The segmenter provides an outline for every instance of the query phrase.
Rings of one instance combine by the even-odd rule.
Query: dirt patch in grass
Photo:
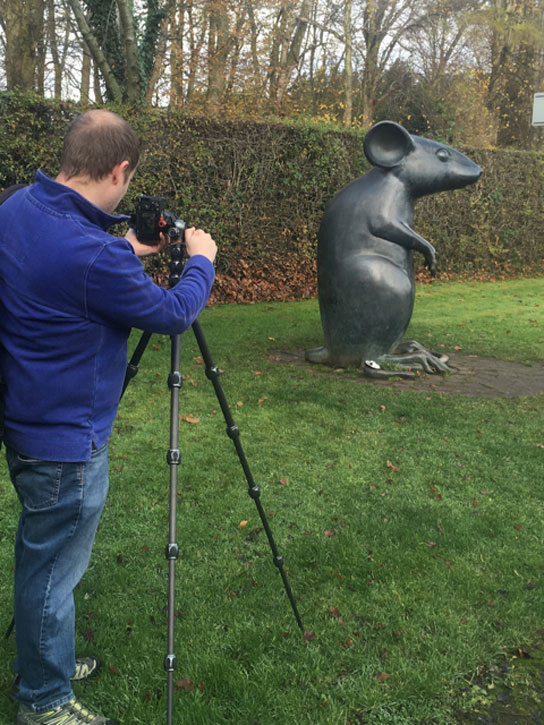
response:
[[[380,380],[368,378],[355,369],[335,370],[328,366],[306,362],[303,349],[275,350],[269,356],[270,361],[304,367],[313,374],[341,375],[358,380],[363,384],[402,390],[410,390],[476,397],[499,398],[509,398],[536,395],[544,393],[544,363],[535,363],[531,366],[492,358],[452,353],[448,364],[452,369],[452,373],[444,376],[423,374],[412,380],[402,379]]]
[[[513,655],[490,667],[479,679],[479,683],[473,683],[483,695],[482,701],[466,711],[459,710],[456,715],[456,722],[462,725],[478,724],[483,725],[514,725],[525,723],[540,725],[544,722],[544,656],[543,647],[544,641],[541,634],[529,647],[521,648]]]

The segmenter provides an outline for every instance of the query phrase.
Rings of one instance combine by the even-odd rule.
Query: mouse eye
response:
[[[439,148],[436,152],[437,157],[441,160],[440,161],[444,162],[448,161],[451,155],[449,151],[445,148]]]

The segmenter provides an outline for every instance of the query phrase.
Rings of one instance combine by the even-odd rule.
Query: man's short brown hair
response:
[[[82,113],[69,126],[65,136],[61,160],[60,171],[69,179],[76,176],[86,176],[97,182],[104,178],[120,163],[126,160],[130,163],[125,172],[126,179],[137,166],[139,159],[139,143],[137,135],[128,123],[115,113],[100,108]]]

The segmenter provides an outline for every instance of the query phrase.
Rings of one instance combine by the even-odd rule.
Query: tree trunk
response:
[[[121,103],[123,99],[122,90],[118,84],[97,40],[91,30],[85,17],[84,12],[79,0],[68,0],[74,14],[79,29],[84,41],[87,45],[95,63],[95,66],[99,68],[109,93],[116,103]],[[98,101],[98,95],[96,100]]]
[[[47,8],[48,14],[47,21],[49,45],[53,61],[54,71],[54,97],[60,100],[62,92],[62,81],[63,65],[60,57],[57,39],[57,30],[55,20],[55,13],[54,0],[47,0]]]
[[[249,18],[250,32],[251,63],[253,79],[252,84],[254,90],[260,88],[262,83],[261,78],[261,70],[258,52],[258,33],[256,20],[252,1],[250,0],[247,5],[247,10]]]
[[[36,71],[39,39],[43,32],[43,0],[4,0],[3,4],[6,40],[6,56],[5,60],[7,88],[11,90],[17,88],[24,91],[31,90],[36,90]]]
[[[283,43],[279,61],[278,77],[274,103],[277,112],[281,113],[283,101],[290,80],[294,70],[298,67],[300,60],[300,55],[314,0],[303,0],[299,13],[293,18]]]
[[[43,0],[32,0],[34,22],[32,31],[34,34],[34,39],[36,44],[35,61],[35,86],[37,93],[44,96],[45,88],[45,77],[46,55],[45,30],[44,26],[45,20],[45,8]]]
[[[174,4],[168,15],[162,18],[153,65],[151,73],[147,81],[147,86],[145,94],[145,101],[146,105],[152,105],[153,99],[153,94],[158,83],[165,63],[166,50],[169,30],[172,26],[172,19],[175,18],[176,8]],[[172,35],[172,45],[176,40],[175,35]]]
[[[182,105],[183,101],[183,36],[185,17],[185,9],[174,5],[171,11],[169,20],[170,24],[171,47],[170,58],[170,105],[174,107]]]
[[[209,110],[213,113],[218,113],[224,95],[226,80],[226,67],[230,46],[229,21],[227,2],[223,0],[217,0],[212,3],[209,15],[208,71],[208,82],[207,97]]]
[[[244,38],[243,29],[247,19],[247,13],[246,8],[243,6],[238,8],[238,13],[236,18],[235,27],[231,44],[232,50],[229,75],[226,87],[227,96],[231,93],[235,85],[239,62]]]
[[[81,74],[80,97],[80,103],[87,103],[90,99],[90,83],[92,66],[91,55],[85,43],[82,43],[82,65]]]
[[[352,5],[352,0],[346,0],[345,5],[344,27],[345,43],[345,58],[344,81],[344,105],[343,124],[346,126],[351,126],[352,120],[353,99],[352,76],[352,29],[351,25]]]
[[[126,100],[130,103],[136,103],[142,98],[142,91],[139,67],[138,48],[135,31],[134,19],[129,4],[129,0],[116,0],[119,14],[122,42],[123,40],[126,74]]]
[[[187,34],[189,38],[189,60],[188,65],[189,71],[187,77],[185,100],[188,101],[192,99],[194,92],[199,72],[200,58],[202,48],[205,42],[206,34],[208,28],[206,18],[199,23],[195,20],[194,7],[193,1],[186,3],[187,13]]]

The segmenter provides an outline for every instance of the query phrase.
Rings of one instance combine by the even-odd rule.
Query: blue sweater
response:
[[[141,262],[126,239],[112,236],[106,231],[111,225],[127,219],[104,212],[76,192],[38,172],[34,184],[16,193],[0,206],[0,373],[5,381],[5,442],[28,457],[56,461],[81,461],[89,459],[92,446],[101,447],[110,435],[120,397],[127,364],[127,339],[132,327],[164,334],[178,334],[187,329],[197,317],[207,301],[214,278],[213,264],[204,256],[196,255],[188,260],[181,280],[173,289],[165,290],[156,285],[145,273]]]

